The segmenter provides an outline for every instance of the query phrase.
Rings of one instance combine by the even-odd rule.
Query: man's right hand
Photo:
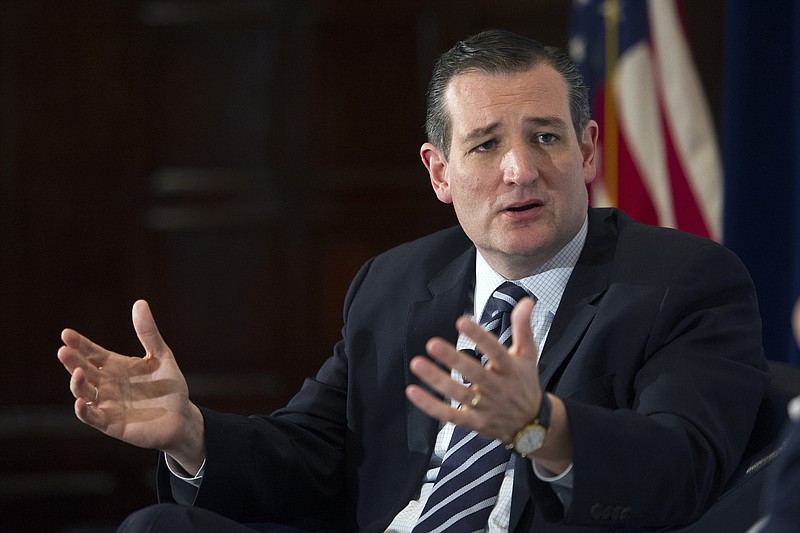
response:
[[[61,336],[64,345],[58,351],[58,358],[71,375],[70,388],[75,399],[74,410],[80,420],[106,434],[133,445],[165,451],[191,475],[198,471],[205,457],[204,423],[201,412],[189,399],[186,381],[177,364],[171,351],[161,337],[147,303],[141,299],[134,304],[132,313],[134,329],[146,353],[144,357],[129,357],[112,352],[98,345],[71,329],[65,329]]]

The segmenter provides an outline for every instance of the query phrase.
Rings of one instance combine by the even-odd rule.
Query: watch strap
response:
[[[551,402],[548,397],[547,393],[543,391],[540,403],[540,407],[539,412],[536,417],[536,422],[540,425],[545,428],[549,428],[551,416],[552,406]]]

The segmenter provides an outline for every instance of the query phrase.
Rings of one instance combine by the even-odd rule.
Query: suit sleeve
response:
[[[344,481],[344,450],[345,444],[348,366],[346,348],[342,340],[335,346],[333,355],[323,365],[315,378],[306,380],[299,393],[283,408],[268,416],[243,416],[221,413],[201,408],[204,417],[207,452],[204,477],[193,503],[243,523],[264,522],[290,523],[298,527],[311,529],[348,528],[348,524],[337,524],[343,515]],[[158,473],[159,499],[163,502],[175,501],[170,476],[162,458]],[[352,284],[345,303],[345,324],[352,297],[369,268],[369,264],[363,268]]]
[[[737,257],[721,247],[711,244],[697,248],[678,263],[663,283],[628,283],[632,280],[643,281],[641,276],[615,278],[599,303],[597,313],[570,365],[578,365],[580,360],[607,361],[596,366],[584,389],[564,396],[573,440],[574,484],[571,506],[565,513],[551,491],[533,478],[531,489],[538,506],[550,520],[582,525],[613,527],[628,525],[659,527],[689,522],[700,515],[719,494],[741,459],[768,381],[761,343],[760,320],[752,282]]]

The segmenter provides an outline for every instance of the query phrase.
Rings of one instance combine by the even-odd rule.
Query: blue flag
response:
[[[726,21],[723,110],[721,133],[725,190],[723,225],[724,243],[740,256],[750,271],[757,289],[764,330],[764,346],[768,359],[800,363],[800,357],[791,332],[790,317],[794,303],[800,294],[800,3],[793,0],[772,0],[765,2],[746,0],[727,0],[726,5]]]

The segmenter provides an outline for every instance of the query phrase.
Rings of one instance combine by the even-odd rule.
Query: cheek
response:
[[[475,220],[481,217],[481,214],[484,210],[485,198],[485,194],[480,191],[475,182],[466,183],[462,181],[457,184],[451,184],[450,193],[457,217],[462,224],[471,226]]]
[[[558,181],[561,185],[554,185],[561,189],[563,196],[575,201],[587,196],[587,183],[583,167],[577,163],[555,167],[554,176],[558,176]]]
[[[459,217],[466,216],[473,219],[483,210],[483,206],[488,202],[486,192],[481,189],[478,182],[461,182],[450,188],[450,194]]]
[[[450,174],[448,182],[449,194],[453,203],[457,207],[457,211],[472,219],[479,217],[481,213],[486,213],[494,205],[502,183],[502,175],[498,174],[497,170],[492,170],[491,165],[464,165],[455,170]]]
[[[488,174],[474,173],[469,174],[460,174],[452,180],[450,182],[451,195],[455,198],[457,197],[463,201],[467,201],[477,199],[488,195],[488,184],[490,180],[486,178]],[[483,178],[478,176],[484,176]]]
[[[570,225],[575,224],[583,220],[588,204],[588,192],[585,184],[581,178],[576,178],[567,189],[562,191],[562,197],[560,217],[563,223]]]

